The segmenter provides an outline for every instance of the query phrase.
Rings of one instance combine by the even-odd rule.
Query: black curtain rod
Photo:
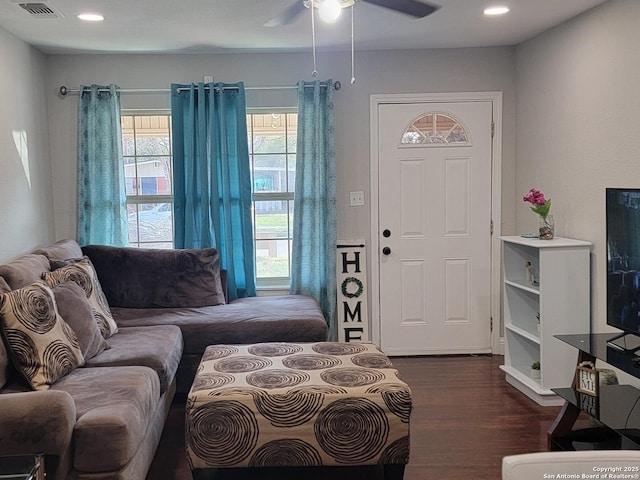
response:
[[[117,91],[124,94],[129,93],[151,94],[166,93],[170,93],[171,89],[167,88],[159,89],[131,88],[118,88]],[[245,87],[245,90],[277,90],[298,89],[297,85],[295,86],[253,86]],[[70,94],[80,94],[80,88],[69,88],[63,85],[59,89],[60,96],[66,96]],[[337,81],[333,83],[333,88],[337,91],[341,89],[341,83]],[[226,86],[222,89],[236,89],[239,87],[230,86]],[[320,86],[328,86],[327,82],[320,82]],[[189,90],[186,88],[180,88],[176,89],[179,91]],[[305,89],[314,86],[312,85],[305,85]],[[109,89],[100,89],[97,91],[109,91]],[[85,90],[89,90],[89,87],[84,87]],[[210,87],[206,86],[207,90]],[[219,86],[214,88],[219,89]]]

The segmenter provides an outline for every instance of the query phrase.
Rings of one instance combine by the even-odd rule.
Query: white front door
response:
[[[492,101],[460,101],[447,103],[443,102],[378,104],[378,203],[378,250],[372,260],[378,262],[380,342],[385,353],[396,355],[491,352],[491,305]]]

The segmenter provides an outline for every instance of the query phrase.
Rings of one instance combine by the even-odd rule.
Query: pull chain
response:
[[[313,69],[312,76],[315,77],[318,75],[316,61],[316,43],[315,24],[314,5],[312,0],[311,5],[311,12],[312,34],[312,39],[313,61]]]
[[[354,13],[355,1],[351,6],[351,82],[349,83],[354,84],[356,80],[355,75],[355,64],[354,41]]]

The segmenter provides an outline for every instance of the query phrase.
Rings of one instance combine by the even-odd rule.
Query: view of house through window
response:
[[[289,286],[294,191],[295,187],[295,166],[297,115],[295,111],[264,112],[247,114],[248,139],[252,179],[253,219],[255,243],[255,258],[257,283],[259,287]],[[129,240],[131,246],[147,248],[173,248],[173,221],[171,123],[170,114],[125,113],[122,117],[122,133],[128,216]]]
[[[149,248],[173,248],[173,242],[172,154],[170,130],[171,126],[171,118],[169,114],[127,114],[122,116],[122,134],[127,203],[129,242],[131,246]]]
[[[297,113],[289,111],[263,113],[250,113],[247,117],[252,176],[253,210],[253,221],[255,237],[256,275],[258,287],[279,286],[289,285],[293,216],[293,204],[295,185],[295,165],[297,122]]]
[[[455,119],[447,115],[439,113],[426,113],[415,120],[407,128],[402,136],[401,144],[433,144],[458,145],[468,143],[468,139],[467,134],[463,126]]]

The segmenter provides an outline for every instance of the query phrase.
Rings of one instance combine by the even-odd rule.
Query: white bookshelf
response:
[[[590,333],[590,242],[564,238],[549,240],[530,239],[518,236],[502,236],[503,287],[503,301],[505,356],[504,364],[500,368],[506,373],[506,381],[543,406],[563,405],[564,401],[552,392],[550,388],[565,387],[571,384],[576,364],[576,353],[574,349],[557,339],[553,335],[585,333]],[[527,281],[525,264],[531,262],[538,286]],[[540,378],[532,378],[530,372],[531,364],[540,361]]]

